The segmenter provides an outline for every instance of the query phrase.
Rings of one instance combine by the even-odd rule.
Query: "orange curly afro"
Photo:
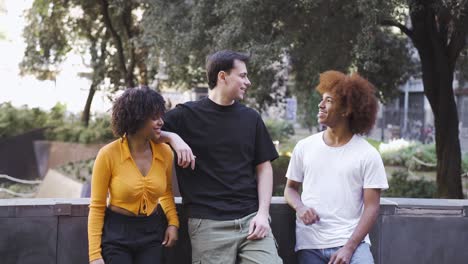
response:
[[[369,82],[356,73],[349,76],[337,71],[326,71],[320,75],[320,82],[316,89],[322,96],[326,91],[337,97],[340,103],[344,108],[349,117],[349,123],[351,131],[355,134],[364,135],[368,134],[374,126],[377,117],[378,103],[375,93],[375,87]]]

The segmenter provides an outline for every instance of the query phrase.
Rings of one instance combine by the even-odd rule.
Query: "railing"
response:
[[[379,219],[371,233],[372,251],[377,264],[414,264],[418,263],[457,264],[468,264],[468,200],[412,199],[382,199]],[[61,264],[88,263],[87,244],[87,231],[88,199],[9,199],[0,201],[0,263],[7,264],[19,263],[24,264]],[[295,214],[285,203],[283,197],[274,197],[271,207],[272,229],[279,246],[279,253],[286,264],[296,263],[294,251],[295,235]],[[183,264],[190,263],[190,243],[188,239],[185,217],[181,213],[181,225],[179,242],[175,248],[166,251],[166,263]]]
[[[11,181],[18,184],[37,185],[41,183],[43,181],[37,180],[24,180],[15,178],[4,174],[0,174],[0,179],[7,179],[5,180]],[[1,188],[0,186],[0,192],[4,192],[16,197],[26,198],[30,198],[34,196],[35,195],[34,191],[33,193],[25,193],[15,192],[6,188]]]

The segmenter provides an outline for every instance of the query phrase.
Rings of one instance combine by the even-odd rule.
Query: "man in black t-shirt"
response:
[[[244,263],[281,263],[269,224],[269,209],[273,184],[271,163],[278,155],[267,130],[259,114],[252,109],[241,104],[237,101],[243,99],[247,89],[251,84],[247,76],[246,64],[248,57],[240,53],[229,51],[219,51],[210,56],[207,61],[207,74],[210,90],[209,97],[195,102],[189,102],[178,106],[167,113],[161,139],[171,144],[176,152],[179,166],[176,170],[181,194],[183,198],[183,206],[189,218],[189,234],[191,239],[193,263],[221,263],[225,264]]]

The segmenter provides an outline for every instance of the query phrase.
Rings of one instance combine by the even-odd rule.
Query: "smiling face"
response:
[[[348,119],[346,113],[346,109],[344,109],[340,103],[340,100],[335,96],[328,92],[322,94],[322,99],[318,106],[319,110],[317,117],[320,124],[333,128],[348,122]]]
[[[143,137],[149,139],[158,139],[161,135],[161,129],[164,124],[164,122],[162,118],[162,115],[154,115],[154,116],[150,118],[145,122],[144,126],[140,128],[136,133]]]
[[[225,84],[223,88],[223,93],[227,97],[232,100],[243,100],[247,90],[251,85],[250,81],[247,76],[248,72],[247,71],[246,64],[242,61],[238,60],[234,60],[233,68],[227,72],[222,72],[219,77],[222,78]]]

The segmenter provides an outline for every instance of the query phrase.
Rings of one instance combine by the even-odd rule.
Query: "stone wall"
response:
[[[468,200],[410,199],[381,199],[381,210],[377,223],[371,232],[372,250],[377,264],[413,264],[418,263],[433,264],[467,264],[468,260]],[[1,264],[31,264],[35,263],[62,264],[88,263],[87,242],[87,231],[88,199],[14,199],[10,200],[0,200],[0,248]],[[271,207],[272,229],[279,246],[279,252],[285,264],[296,264],[294,251],[295,235],[294,229],[295,221],[295,214],[285,203],[283,197],[274,197]],[[179,242],[175,248],[166,251],[166,263],[183,264],[190,264],[190,244],[187,234],[186,218],[181,213],[181,225]]]

